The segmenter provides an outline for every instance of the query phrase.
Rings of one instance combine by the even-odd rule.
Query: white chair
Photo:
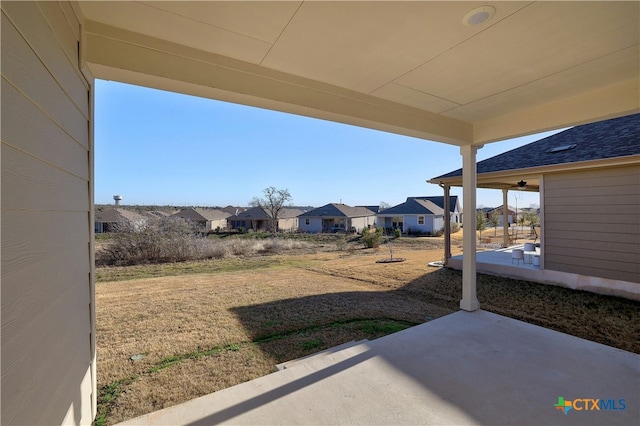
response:
[[[514,260],[516,260],[518,265],[521,260],[522,260],[524,264],[524,250],[520,249],[513,249],[512,252],[512,264]]]
[[[536,247],[534,243],[525,243],[524,246],[524,255],[525,253],[524,263],[528,263],[532,263],[533,255],[536,254]],[[529,261],[527,262],[527,254],[529,257]]]

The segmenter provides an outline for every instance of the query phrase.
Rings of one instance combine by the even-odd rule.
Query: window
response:
[[[310,225],[310,220],[309,218],[305,218],[305,225]]]
[[[418,224],[420,225],[424,225],[425,223],[425,217],[423,216],[418,216]]]

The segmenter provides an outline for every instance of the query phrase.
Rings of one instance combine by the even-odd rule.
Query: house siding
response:
[[[297,219],[299,224],[299,229],[305,232],[313,233],[317,233],[322,232],[322,218],[318,217],[308,217],[309,223],[307,226],[306,221],[307,217],[301,217]]]
[[[544,267],[547,269],[603,278],[640,283],[640,183],[640,165],[626,166],[544,175],[544,206],[543,219]]]
[[[55,2],[2,2],[2,141],[1,145],[2,169],[2,284],[1,318],[2,322],[1,417],[4,424],[34,424],[91,423],[95,412],[95,348],[93,341],[92,217],[90,111],[90,86],[78,68],[80,24],[70,4]]]
[[[428,215],[405,215],[404,217],[403,228],[404,226],[403,232],[415,232],[417,231],[425,233],[430,233],[444,228],[444,218],[441,216]],[[418,223],[418,216],[424,216],[424,225]]]
[[[361,232],[365,228],[367,228],[371,226],[375,226],[376,222],[376,216],[366,216],[364,217],[358,217],[349,219],[348,223],[350,222],[349,228],[355,228],[356,232]]]

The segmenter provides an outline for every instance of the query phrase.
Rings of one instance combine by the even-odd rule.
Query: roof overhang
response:
[[[95,77],[325,119],[455,145],[481,144],[640,112],[639,2],[494,2],[496,12],[492,19],[475,27],[462,23],[464,15],[485,2],[78,2],[83,17],[81,66]]]
[[[477,174],[477,188],[496,189],[502,189],[526,191],[539,192],[540,179],[544,174],[555,173],[572,172],[578,170],[594,169],[606,167],[611,167],[632,165],[636,165],[640,164],[640,155],[627,156],[597,160],[560,164],[522,169],[515,169],[496,172],[484,173]],[[445,178],[438,178],[427,180],[428,183],[456,187],[462,187],[462,176],[454,176]],[[522,187],[517,184],[521,181],[526,182],[526,186]]]

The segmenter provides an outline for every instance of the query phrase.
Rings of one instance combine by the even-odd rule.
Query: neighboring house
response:
[[[227,225],[229,229],[240,229],[267,232],[271,232],[271,226],[272,216],[267,210],[261,207],[252,207],[227,218]],[[294,232],[298,227],[298,215],[302,213],[302,210],[295,208],[283,208],[278,215],[277,231]]]
[[[541,252],[541,268],[547,272],[544,278],[547,282],[621,295],[640,295],[640,114],[575,127],[477,163],[477,188],[501,188],[505,193],[509,190],[531,190],[540,192]],[[428,182],[452,186],[462,186],[462,169],[429,180]]]
[[[140,214],[118,207],[110,207],[101,207],[96,209],[94,227],[95,233],[117,232],[123,228],[128,229],[138,229],[145,225],[147,221],[146,217]]]
[[[381,209],[379,205],[375,206],[355,206],[358,207],[363,207],[368,209],[377,214],[378,213],[382,210]]]
[[[498,215],[499,220],[498,222],[498,226],[503,226],[504,222],[504,206],[501,206],[493,208],[484,209],[486,218],[489,219],[495,214]],[[517,216],[515,208],[508,206],[507,221],[508,225],[509,224],[515,223]]]
[[[377,219],[377,226],[386,229],[401,229],[403,233],[426,234],[436,232],[444,229],[444,208],[434,203],[433,199],[438,198],[442,199],[445,197],[408,197],[404,203],[386,209],[376,215]],[[451,195],[450,199],[452,204],[457,204],[457,197]],[[442,205],[444,204],[444,200],[442,200]]]
[[[315,233],[322,232],[360,232],[361,230],[375,225],[376,221],[374,212],[365,207],[353,207],[339,203],[331,203],[304,213],[298,216],[300,231]]]
[[[229,214],[229,216],[233,216],[238,214],[246,210],[247,210],[247,208],[241,207],[236,207],[229,205],[227,206],[222,208],[218,208],[218,210],[220,210]]]
[[[171,217],[181,218],[197,224],[199,228],[200,228],[207,232],[219,228],[224,229],[227,225],[227,217],[229,217],[229,213],[218,209],[200,208],[186,208],[175,214]]]

